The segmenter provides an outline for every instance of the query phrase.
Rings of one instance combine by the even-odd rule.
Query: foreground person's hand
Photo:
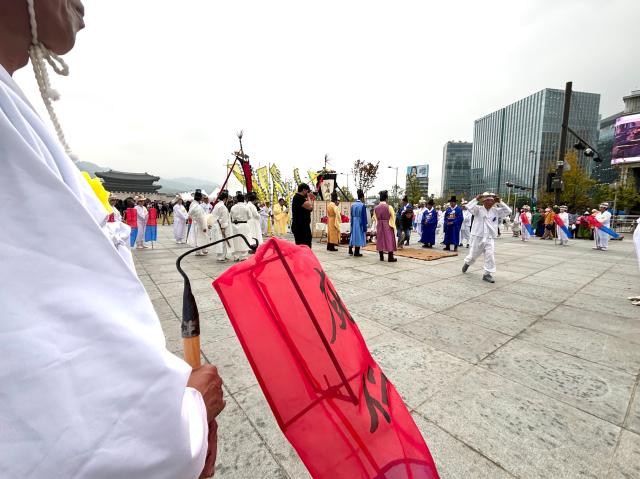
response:
[[[215,419],[209,423],[208,448],[205,463],[203,470],[199,478],[209,478],[213,476],[215,471],[215,466],[217,454],[217,423]]]
[[[216,367],[212,365],[205,365],[192,371],[186,386],[199,390],[202,396],[207,410],[208,422],[211,423],[225,407],[226,403],[223,398],[223,393],[222,386],[223,382],[219,375]]]

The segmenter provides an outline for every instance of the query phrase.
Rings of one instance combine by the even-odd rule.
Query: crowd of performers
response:
[[[498,195],[486,192],[468,202],[452,196],[446,208],[434,205],[432,198],[412,206],[405,195],[396,211],[388,202],[388,191],[380,192],[378,205],[369,212],[365,202],[364,193],[358,189],[358,197],[350,209],[349,256],[362,257],[360,250],[373,238],[381,261],[396,262],[395,252],[409,244],[412,233],[417,233],[422,248],[433,249],[439,241],[445,251],[457,252],[459,247],[467,247],[469,251],[465,259],[464,272],[480,255],[484,255],[484,281],[494,282],[493,275],[496,270],[494,256],[494,239],[501,234],[500,228],[511,229],[513,236],[528,242],[533,236],[545,240],[556,239],[560,245],[567,245],[571,237],[595,239],[595,250],[607,251],[609,236],[617,236],[610,228],[611,215],[605,202],[598,209],[580,216],[569,214],[566,205],[537,209],[525,205],[514,214]],[[143,197],[134,197],[135,206],[131,205],[120,213],[121,206],[113,197],[114,215],[113,220],[125,220],[133,229],[131,245],[141,249],[147,248],[146,242],[155,240],[155,226],[161,218],[163,224],[169,224],[172,215],[175,242],[196,247],[239,234],[261,244],[264,238],[272,235],[281,236],[286,235],[289,222],[296,244],[312,246],[311,216],[316,198],[310,187],[303,182],[292,199],[290,211],[282,197],[275,205],[259,202],[255,193],[230,195],[223,190],[216,199],[197,189],[192,200],[185,203],[179,195],[173,203],[151,202]],[[327,206],[327,251],[336,251],[342,236],[340,228],[342,222],[337,193],[333,193]],[[213,249],[219,262],[246,260],[250,251],[246,243],[239,237],[218,243]],[[202,256],[210,253],[206,248],[195,253]]]

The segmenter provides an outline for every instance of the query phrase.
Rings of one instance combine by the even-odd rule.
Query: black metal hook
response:
[[[200,335],[199,314],[196,302],[191,289],[190,281],[187,275],[181,267],[181,261],[187,256],[195,252],[230,240],[237,237],[242,239],[253,252],[258,248],[258,240],[254,238],[254,245],[250,244],[246,237],[242,234],[236,234],[217,241],[200,246],[187,251],[178,257],[176,261],[176,268],[183,278],[184,282],[181,334],[183,338],[188,338],[195,337]]]

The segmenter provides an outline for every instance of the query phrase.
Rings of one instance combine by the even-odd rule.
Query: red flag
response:
[[[137,223],[137,212],[135,208],[127,208],[125,214],[125,216],[126,224],[132,228],[137,228],[138,224]]]
[[[157,210],[154,208],[149,208],[148,212],[147,225],[148,226],[157,226]]]
[[[214,282],[233,326],[278,424],[314,478],[387,478],[435,479],[439,477],[428,449],[416,425],[398,393],[371,356],[356,324],[311,250],[273,237],[261,246],[253,258],[229,269]]]

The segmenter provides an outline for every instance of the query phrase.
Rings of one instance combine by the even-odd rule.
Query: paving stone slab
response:
[[[564,304],[588,310],[600,312],[604,315],[609,314],[636,319],[640,319],[640,308],[634,305],[626,299],[627,295],[621,295],[619,299],[611,301],[608,297],[606,301],[601,298],[596,296],[577,293],[566,300]]]
[[[606,479],[636,479],[640,478],[640,435],[627,431],[623,430],[618,448],[615,454],[610,472]]]
[[[640,345],[640,320],[636,319],[622,317],[609,314],[605,315],[601,313],[570,306],[560,305],[545,316],[546,319],[551,319],[574,326],[592,330],[620,338]]]
[[[440,479],[510,479],[515,477],[502,468],[434,424],[428,421],[418,414],[413,412],[413,417],[423,436],[429,448],[439,473]]]
[[[521,334],[520,338],[529,341],[597,363],[632,374],[637,374],[640,367],[640,348],[635,344],[615,337],[590,330],[576,327],[553,320],[545,319],[532,326]]]
[[[384,371],[386,375],[394,385],[409,407],[414,408],[428,400],[431,396],[461,375],[470,365],[466,362],[414,340],[396,332],[391,332],[376,337],[367,342],[371,354]]]
[[[228,338],[210,342],[206,341],[201,343],[201,349],[212,364],[218,368],[219,373],[228,389],[232,394],[258,383],[236,336]]]
[[[509,340],[512,337],[472,323],[456,319],[442,314],[438,313],[398,327],[397,331],[425,343],[429,346],[448,353],[454,356],[473,363],[477,362]]]
[[[353,312],[360,314],[383,325],[392,329],[400,325],[405,324],[433,313],[433,311],[420,306],[409,303],[393,297],[387,297],[380,301],[362,301],[351,305],[350,308]]]
[[[557,304],[544,298],[527,296],[502,291],[498,294],[485,294],[476,298],[478,301],[497,306],[503,306],[516,311],[532,315],[544,315],[556,307]]]
[[[546,479],[551,478],[595,478],[604,477],[621,428],[476,366],[419,408],[418,412],[517,477]]]
[[[227,405],[217,419],[218,425],[218,448],[215,475],[215,479],[264,478],[285,479],[289,476],[276,461],[262,439],[258,434],[243,411],[231,397],[227,401]]]
[[[639,434],[640,434],[640,386],[636,386],[634,397],[629,409],[629,415],[625,423],[625,427]]]
[[[445,310],[444,313],[455,318],[483,326],[511,336],[515,336],[540,318],[537,316],[519,312],[503,306],[509,306],[505,301],[502,307],[480,302],[477,297]]]
[[[233,396],[244,413],[249,419],[260,436],[268,445],[271,452],[276,460],[291,478],[300,479],[312,478],[311,476],[303,463],[278,426],[277,423],[259,386],[254,386],[238,392]]]
[[[610,422],[622,426],[635,381],[635,376],[528,342],[515,339],[481,362],[482,366],[495,373]]]

